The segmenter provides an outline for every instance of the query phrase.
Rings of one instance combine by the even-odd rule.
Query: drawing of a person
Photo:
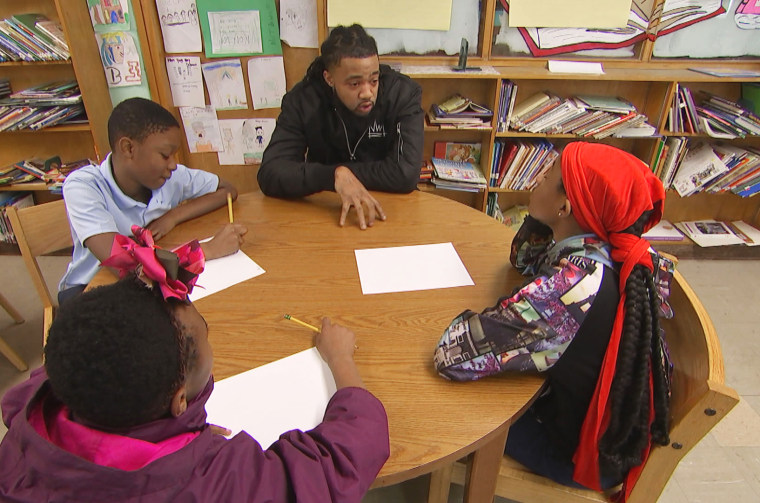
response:
[[[211,142],[205,138],[205,128],[203,122],[199,121],[193,121],[191,125],[193,132],[195,136],[195,148],[197,152],[209,152],[213,151],[213,146]]]
[[[257,146],[261,149],[263,150],[264,144],[263,126],[256,126],[255,131],[256,138],[255,138]]]

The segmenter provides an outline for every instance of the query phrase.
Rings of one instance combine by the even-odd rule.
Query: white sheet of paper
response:
[[[316,0],[280,0],[280,39],[292,47],[318,48],[318,40]]]
[[[193,56],[176,56],[178,57],[166,56],[167,75],[169,80],[174,107],[205,107],[205,101],[200,58]]]
[[[212,54],[249,54],[262,52],[262,43],[260,13],[257,9],[246,11],[209,11],[208,15],[211,37]]]
[[[206,83],[211,104],[216,110],[248,109],[248,106],[241,63],[239,58],[232,59],[218,60],[202,64],[202,70]]]
[[[221,258],[206,261],[204,270],[198,278],[196,285],[189,297],[194,302],[202,298],[225,289],[236,284],[260,275],[266,271],[262,268],[243,252],[239,250],[237,253]]]
[[[200,52],[202,48],[200,26],[195,1],[191,0],[157,0],[156,5],[163,37],[165,52],[170,53]]]
[[[451,242],[437,244],[354,250],[363,294],[367,295],[372,294],[424,290],[474,285],[473,281]]]
[[[587,74],[604,74],[603,68],[601,63],[597,62],[567,61],[559,60],[548,60],[548,70],[553,73]]]
[[[249,118],[247,119],[231,119],[219,120],[219,123],[224,149],[218,153],[219,165],[226,165],[261,164],[263,153],[270,140],[276,124],[276,119],[268,118]]]
[[[181,107],[179,108],[184,127],[190,153],[209,152],[217,152],[223,150],[223,145],[222,141],[215,109],[211,106],[204,107]]]
[[[248,73],[253,107],[255,110],[267,108],[279,108],[286,90],[286,81],[284,67],[284,61],[282,56],[272,56],[270,57],[256,57],[248,59]]]
[[[266,450],[281,434],[294,429],[305,431],[312,429],[322,422],[327,404],[337,389],[332,374],[315,347],[217,382],[206,405],[207,419],[209,423],[229,428],[234,435],[244,430],[260,443]]]

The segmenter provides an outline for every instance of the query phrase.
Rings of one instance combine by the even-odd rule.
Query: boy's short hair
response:
[[[173,396],[182,384],[189,359],[195,353],[190,346],[195,342],[191,337],[184,337],[174,318],[172,303],[166,303],[156,289],[151,289],[131,275],[113,284],[97,288],[69,300],[60,308],[49,331],[49,336],[45,349],[45,367],[53,393],[77,416],[102,427],[119,428],[140,425],[162,417],[167,413]]]
[[[119,139],[126,137],[138,142],[142,142],[149,135],[162,132],[172,128],[179,127],[179,123],[170,112],[159,104],[147,99],[137,97],[124,100],[113,109],[108,121],[108,134],[110,148],[114,150]]]
[[[330,33],[328,37],[321,45],[321,55],[325,68],[329,69],[340,64],[341,59],[348,57],[353,58],[363,58],[372,56],[376,56],[378,52],[376,43],[373,37],[368,34],[360,24],[354,24],[350,26],[337,26]]]

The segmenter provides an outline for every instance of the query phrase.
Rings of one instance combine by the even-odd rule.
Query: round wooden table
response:
[[[323,315],[354,330],[357,335],[356,361],[367,388],[383,402],[389,418],[391,454],[372,487],[393,484],[435,471],[430,500],[444,500],[448,490],[447,471],[453,462],[472,453],[467,501],[491,501],[509,424],[530,404],[542,385],[543,377],[513,374],[466,383],[449,382],[438,375],[433,365],[433,351],[446,326],[464,309],[482,310],[523,280],[509,265],[509,251],[513,233],[486,214],[456,202],[428,193],[416,191],[406,195],[373,193],[386,212],[387,219],[362,232],[352,211],[345,227],[339,227],[340,199],[335,193],[323,193],[297,200],[271,199],[258,192],[242,194],[234,204],[235,222],[247,225],[248,231],[242,250],[263,268],[267,273],[197,301],[196,306],[209,323],[209,338],[215,354],[214,375],[217,381],[311,347],[312,333],[282,317],[286,312],[318,327]],[[452,242],[476,285],[472,286],[388,294],[362,295],[354,251],[358,249],[439,243]],[[190,239],[209,236],[228,221],[227,207],[176,227],[160,244],[166,248]]]

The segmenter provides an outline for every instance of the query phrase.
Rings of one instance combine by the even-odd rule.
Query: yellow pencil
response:
[[[316,332],[320,332],[320,329],[314,326],[300,320],[288,314],[285,314],[284,317],[286,319],[294,322],[302,326],[310,329]]]
[[[232,198],[230,193],[227,193],[227,204],[228,208],[229,220],[230,224],[234,223],[233,213],[232,204]]]

